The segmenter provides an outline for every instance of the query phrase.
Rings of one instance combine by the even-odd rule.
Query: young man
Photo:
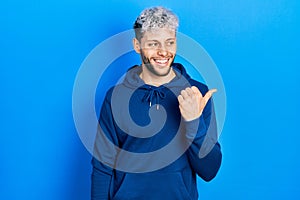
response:
[[[127,72],[123,82],[110,89],[107,93],[100,114],[98,131],[96,136],[94,157],[92,161],[93,166],[92,179],[92,199],[97,200],[103,199],[124,200],[161,200],[194,200],[198,199],[196,180],[196,174],[206,181],[213,179],[219,170],[222,157],[217,137],[211,136],[209,140],[214,140],[212,147],[202,156],[198,156],[208,134],[217,135],[213,105],[211,97],[216,90],[208,90],[207,86],[192,79],[181,64],[173,63],[176,53],[176,33],[178,25],[178,19],[172,12],[162,7],[154,7],[143,11],[134,23],[134,27],[136,36],[133,40],[134,49],[141,57],[142,62],[141,66],[133,66]]]

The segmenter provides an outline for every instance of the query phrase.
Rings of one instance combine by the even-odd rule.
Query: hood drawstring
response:
[[[159,99],[164,99],[166,95],[165,94],[161,89],[162,88],[154,89],[150,87],[150,90],[148,90],[149,92],[145,94],[145,95],[142,100],[143,101],[148,101],[149,103],[150,108],[152,106],[152,102],[153,102],[158,105],[156,107],[157,111],[159,108]]]

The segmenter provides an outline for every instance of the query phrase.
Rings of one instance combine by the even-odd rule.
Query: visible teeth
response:
[[[167,63],[168,60],[154,60],[157,62],[163,64]]]

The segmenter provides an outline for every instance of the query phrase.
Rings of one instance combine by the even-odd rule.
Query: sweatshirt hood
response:
[[[172,66],[176,75],[174,79],[173,79],[169,82],[160,86],[154,86],[146,84],[145,83],[139,76],[142,71],[142,67],[137,65],[136,65],[132,67],[128,70],[124,79],[123,84],[124,86],[133,90],[138,90],[143,93],[143,96],[142,101],[146,101],[149,102],[150,107],[155,104],[159,105],[159,100],[165,98],[167,90],[177,91],[180,87],[180,89],[190,86],[189,81],[191,78],[187,73],[185,69],[181,64],[177,63],[173,63]]]

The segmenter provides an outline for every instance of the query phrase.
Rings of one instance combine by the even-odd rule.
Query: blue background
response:
[[[72,90],[77,71],[84,59],[94,47],[107,38],[117,33],[130,29],[137,15],[146,7],[157,5],[163,5],[173,10],[180,18],[180,31],[190,36],[204,47],[218,66],[224,82],[227,94],[227,115],[225,125],[220,139],[224,155],[222,166],[218,175],[212,182],[208,183],[199,180],[198,185],[201,200],[228,199],[232,200],[285,199],[300,199],[300,188],[298,182],[300,178],[299,143],[300,136],[298,114],[300,110],[299,67],[299,14],[300,3],[296,0],[250,0],[162,1],[143,1],[125,0],[105,2],[100,0],[76,1],[65,0],[61,1],[19,1],[2,1],[0,8],[0,95],[1,124],[0,129],[0,199],[89,199],[91,166],[90,162],[91,156],[82,144],[76,132],[72,116]]]

